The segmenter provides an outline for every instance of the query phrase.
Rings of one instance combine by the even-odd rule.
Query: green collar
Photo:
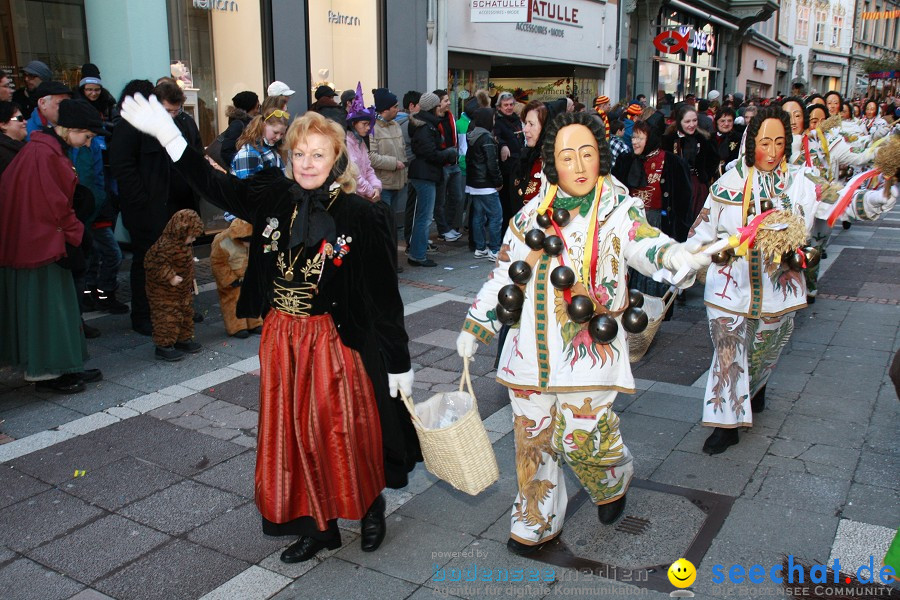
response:
[[[557,208],[562,208],[570,211],[577,207],[582,217],[586,217],[592,207],[595,194],[595,190],[591,190],[588,194],[580,197],[565,197],[557,196],[552,204]]]

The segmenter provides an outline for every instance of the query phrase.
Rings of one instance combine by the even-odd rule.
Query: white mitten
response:
[[[397,374],[389,373],[388,376],[389,390],[392,397],[397,396],[398,390],[408,397],[411,397],[412,393],[412,388],[414,381],[414,372],[411,368],[408,372]]]
[[[898,199],[898,185],[893,185],[890,189],[889,196],[885,197],[883,189],[873,190],[866,193],[865,200],[865,205],[868,213],[872,215],[880,215],[893,209]]]
[[[462,330],[458,337],[456,343],[459,356],[465,359],[471,358],[475,355],[478,341],[476,337],[470,333]]]
[[[691,271],[695,272],[707,268],[711,262],[711,255],[701,251],[701,243],[689,240],[687,242],[681,243],[671,247],[665,252],[663,259],[664,266],[671,271],[676,273],[680,273],[684,271]]]
[[[156,138],[163,147],[167,147],[178,139],[184,140],[181,133],[173,119],[155,96],[151,95],[149,100],[138,93],[133,96],[125,98],[121,111],[121,116],[133,126],[140,131]],[[185,147],[181,147],[178,157],[173,156],[173,160],[177,160]]]

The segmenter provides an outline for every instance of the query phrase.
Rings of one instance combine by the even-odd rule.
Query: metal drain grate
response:
[[[618,531],[635,535],[640,535],[644,533],[650,525],[650,521],[629,515],[622,519],[615,529]]]

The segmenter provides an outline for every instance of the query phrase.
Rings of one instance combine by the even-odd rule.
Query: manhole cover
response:
[[[666,571],[674,558],[684,557],[696,565],[700,564],[711,543],[730,511],[734,498],[717,494],[662,484],[634,478],[628,492],[625,517],[614,527],[605,527],[598,522],[597,513],[586,492],[582,489],[569,503],[562,535],[531,556],[538,561],[583,572],[589,571],[601,577],[667,593],[672,587],[666,576]]]

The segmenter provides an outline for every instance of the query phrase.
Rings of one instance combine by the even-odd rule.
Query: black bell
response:
[[[556,208],[553,212],[553,221],[561,228],[565,227],[571,220],[571,216],[568,210],[561,208]]]
[[[723,265],[727,264],[731,259],[733,252],[729,249],[725,249],[727,250],[722,250],[713,254],[711,258],[712,262],[716,264]]]
[[[798,271],[802,270],[803,266],[803,254],[796,250],[792,250],[785,253],[782,257],[782,262],[786,264],[791,270]]]
[[[498,301],[500,305],[509,311],[520,311],[524,303],[524,292],[516,285],[511,284],[503,287],[498,293]]]
[[[526,245],[533,250],[541,250],[543,247],[543,243],[546,236],[544,232],[536,228],[526,232],[525,239]]]
[[[642,307],[644,303],[644,296],[639,290],[635,289],[629,289],[629,306],[634,308]]]
[[[614,318],[607,315],[598,315],[591,320],[588,326],[589,334],[594,342],[602,344],[609,344],[616,338],[618,331],[618,325]]]
[[[803,248],[803,253],[806,258],[807,268],[811,269],[818,265],[820,261],[821,257],[821,253],[819,249],[815,247],[811,246],[807,246]]]
[[[575,323],[585,323],[590,320],[594,312],[594,305],[591,299],[584,295],[575,295],[567,307],[567,314]]]
[[[530,280],[532,273],[531,266],[525,261],[520,260],[512,263],[509,268],[508,273],[512,281],[517,284],[523,285]]]
[[[643,332],[646,328],[649,322],[648,315],[641,308],[633,307],[626,310],[622,317],[622,324],[625,330],[631,333],[635,334]]]
[[[545,238],[542,246],[544,251],[551,256],[557,256],[563,251],[564,247],[562,239],[554,234]]]
[[[519,322],[521,318],[521,310],[513,311],[508,311],[502,306],[498,304],[495,309],[497,314],[497,317],[503,324],[512,326]]]
[[[569,266],[558,266],[550,273],[550,281],[554,288],[561,290],[570,289],[575,282],[575,273]]]
[[[545,212],[544,214],[538,214],[536,220],[537,223],[540,227],[545,229],[551,226],[552,222],[551,221],[551,215]]]
[[[773,209],[774,207],[773,201],[769,199],[765,199],[760,201],[760,209],[762,213],[766,212]]]

